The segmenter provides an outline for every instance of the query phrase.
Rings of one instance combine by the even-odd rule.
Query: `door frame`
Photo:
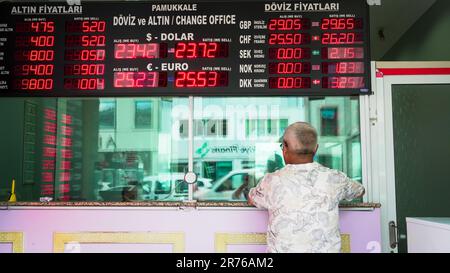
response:
[[[397,252],[397,247],[393,249],[390,246],[388,225],[391,220],[397,223],[395,181],[394,141],[393,136],[392,85],[437,84],[450,84],[450,62],[372,62],[372,85],[373,95],[361,97],[361,132],[363,167],[363,176],[366,183],[368,195],[366,201],[371,202],[381,203],[381,234],[382,240],[381,244],[383,252]]]

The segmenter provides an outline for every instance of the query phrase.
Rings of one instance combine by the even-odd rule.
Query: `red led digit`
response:
[[[26,78],[24,79],[20,79],[16,84],[15,88],[21,90],[51,90],[53,87],[53,79],[45,79],[29,78],[31,79]]]
[[[22,76],[34,75],[39,76],[49,76],[53,74],[53,70],[54,66],[52,64],[48,65],[40,64],[34,65],[36,64],[26,64],[22,65],[17,65],[15,68],[15,75]]]
[[[72,76],[73,75],[91,76],[98,75],[104,75],[104,64],[73,64],[69,65],[65,65],[64,70],[64,75]]]
[[[323,88],[334,89],[360,89],[365,87],[364,78],[365,77],[324,77],[322,80],[322,86]]]
[[[90,60],[91,56],[90,55],[90,50],[82,50],[80,55],[80,59],[84,61]]]
[[[339,62],[335,63],[322,63],[322,72],[325,74],[360,74],[364,73],[364,63],[362,62]]]
[[[136,59],[136,44],[127,44],[125,48],[125,59]]]
[[[187,72],[186,83],[186,87],[201,87],[203,86],[198,86],[197,77],[195,77],[199,74],[195,72]],[[200,73],[202,73],[201,71]]]
[[[324,33],[322,36],[322,44],[352,44],[359,43],[363,42],[363,38],[361,33],[357,33],[350,32],[346,33]]]
[[[114,55],[115,58],[117,59],[121,59],[125,58],[125,51],[126,45],[124,44],[115,44]]]
[[[360,49],[361,54],[360,57],[357,56],[355,50],[355,48],[348,48],[344,49],[344,56],[348,56],[346,57],[350,59],[357,58],[363,58],[363,53],[362,48],[360,48],[361,50]]]
[[[104,32],[106,28],[106,22],[104,21],[98,21],[92,20],[94,21],[70,21],[66,22],[65,26],[66,28],[66,32],[76,32],[89,33],[93,33]]]
[[[355,33],[341,33],[340,36],[339,42],[340,44],[344,43],[351,44],[355,43]]]
[[[136,44],[135,51],[136,51],[135,56],[138,57],[136,56],[142,57],[146,57],[147,55],[147,46],[144,44]]]
[[[275,30],[282,31],[295,30],[308,29],[309,27],[309,21],[306,19],[301,19],[297,18],[293,19],[292,18],[284,19],[280,19],[282,18],[278,19],[270,19],[268,25],[268,29],[272,31],[277,31]]]
[[[44,25],[44,32],[48,32],[50,33],[54,32],[54,22],[45,22]]]
[[[195,76],[199,75],[195,72],[187,72],[186,81],[186,87],[196,87],[197,85],[197,77]]]
[[[331,77],[329,84],[330,84],[330,88],[337,89],[341,88],[340,85],[340,83],[342,83],[346,82],[346,78],[342,78],[334,77],[332,79]]]
[[[175,58],[184,58],[185,56],[186,47],[187,47],[186,43],[178,43],[176,44],[175,53]]]
[[[97,29],[97,32],[104,32],[106,27],[106,22],[104,21],[94,21]]]
[[[104,88],[104,79],[102,78],[75,78],[71,79],[64,79],[64,88],[70,90],[103,90]]]
[[[347,30],[362,29],[363,24],[362,23],[362,19],[350,18],[323,18],[321,22],[321,29],[324,30]]]
[[[29,61],[52,61],[54,58],[54,51],[52,50],[31,50],[29,53]]]
[[[218,45],[217,43],[210,43],[206,45],[206,50],[205,48],[203,57],[209,58],[213,58],[217,55]]]
[[[144,87],[158,87],[159,85],[159,73],[157,72],[147,72],[146,75]]]
[[[330,25],[330,20],[329,18],[325,18],[323,19],[322,20],[321,25],[321,29],[324,30],[328,30]]]
[[[228,43],[202,42],[199,43],[195,42],[178,42],[175,47],[175,58],[186,58],[190,59],[197,58],[219,58],[228,56]]]
[[[194,58],[198,57],[197,54],[197,44],[195,43],[188,43],[187,46],[186,54],[186,58]]]
[[[23,47],[27,47],[31,46],[38,47],[50,47],[54,45],[54,36],[18,36],[16,39],[16,46]]]
[[[218,72],[212,71],[213,72],[209,72],[207,76],[207,82],[206,86],[209,87],[214,87],[218,86],[219,74]]]
[[[17,51],[15,55],[17,55],[15,57],[16,61],[53,61],[54,59],[54,51],[52,50],[26,50],[22,51]]]
[[[269,51],[269,59],[284,60],[292,60],[309,59],[311,56],[311,52],[309,48],[270,48]]]
[[[101,61],[105,59],[105,50],[102,49],[98,50],[90,50],[84,49],[82,50],[72,50],[66,51],[65,58],[65,60],[72,60],[91,61]]]
[[[341,63],[337,63],[336,66],[336,73],[339,74],[354,73],[355,69],[354,65],[352,66],[353,63],[347,63],[343,62]]]
[[[67,35],[65,38],[65,43],[67,47],[76,47],[81,46],[88,47],[101,46],[105,46],[106,40],[105,36],[103,35]]]
[[[307,34],[293,33],[271,33],[269,37],[269,44],[272,45],[295,45],[306,44],[310,42],[310,38]]]
[[[273,78],[269,78],[269,88],[274,89],[297,89],[310,88],[311,84],[310,82],[310,78],[300,77],[271,77]]]
[[[147,74],[145,87],[152,87],[152,88],[160,86],[159,85],[159,73],[157,72],[148,72],[147,71],[146,76]]]
[[[134,79],[134,73],[132,72],[127,72],[129,73],[125,73],[125,78],[123,82],[124,87],[136,87],[136,85]]]
[[[155,87],[159,87],[159,72],[114,72],[114,87],[119,88],[138,88]]]
[[[205,57],[204,54],[207,51],[208,43],[201,42],[199,43],[190,43],[187,45],[192,45],[194,49],[194,57]]]
[[[175,73],[175,87],[180,88],[201,88],[210,87],[227,86],[228,84],[227,72],[205,71],[181,71]]]
[[[90,32],[89,21],[83,21],[82,24],[82,32]]]
[[[327,59],[363,59],[364,57],[364,49],[361,47],[341,47],[337,48],[335,47],[332,47],[328,48],[323,48],[322,51],[322,58]]]
[[[55,29],[53,22],[31,22],[31,31],[36,32],[53,32]]]
[[[196,86],[199,87],[203,87],[207,86],[207,83],[206,72],[202,71],[203,72],[198,72],[196,81],[194,85],[193,86],[189,86],[187,87],[192,87]]]
[[[28,32],[33,32],[37,33],[41,32],[52,33],[54,32],[54,22],[50,21],[47,21],[43,22],[20,22],[16,24],[15,32],[21,32],[19,33]]]
[[[159,45],[160,44],[152,43],[151,44],[147,44],[145,48],[146,48],[145,58],[159,58],[160,53],[161,49]]]
[[[114,49],[114,55],[116,59],[126,59],[147,58],[159,58],[160,50],[159,44],[155,43],[143,44],[137,44],[129,43],[127,44],[115,44]]]
[[[103,32],[105,31],[106,25],[105,21],[82,21],[81,26],[82,33],[83,32],[91,32],[89,33],[96,32]]]
[[[118,72],[114,73],[114,87],[123,87],[123,81],[125,77],[125,73],[123,72]]]
[[[132,59],[136,58],[136,44],[127,44],[126,47],[125,59]]]
[[[185,87],[185,82],[187,74],[186,72],[178,72],[177,74],[176,72],[175,87]]]
[[[82,36],[81,37],[81,46],[89,47],[92,46],[105,46],[105,36],[101,35],[97,36],[98,35],[88,36],[84,35]]]
[[[309,73],[311,72],[311,68],[310,63],[302,63],[296,62],[298,63],[290,62],[282,62],[278,63],[270,63],[269,66],[269,73],[272,74],[298,74]]]
[[[344,28],[351,30],[355,29],[355,19],[353,18],[347,18],[345,24],[346,22],[346,27]]]
[[[133,86],[131,87],[135,87],[140,88],[144,86],[144,81],[146,77],[146,73],[144,72],[137,72],[132,75],[134,80]]]
[[[30,22],[29,25],[29,31],[31,32],[50,32],[48,33],[54,32],[54,22]],[[29,32],[28,31],[24,31],[27,32]]]

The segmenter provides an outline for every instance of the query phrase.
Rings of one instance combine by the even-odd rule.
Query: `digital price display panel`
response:
[[[186,96],[190,95],[211,96],[291,96],[356,95],[370,94],[370,63],[368,6],[365,0],[309,1],[264,1],[242,2],[237,1],[165,2],[105,2],[81,1],[81,5],[69,5],[65,2],[29,3],[0,2],[0,96],[43,96],[68,97],[91,96],[97,97],[144,96]]]

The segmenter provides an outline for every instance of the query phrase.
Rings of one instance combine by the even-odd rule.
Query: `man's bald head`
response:
[[[287,149],[299,155],[312,154],[316,153],[317,145],[317,130],[308,123],[304,122],[296,122],[287,127],[284,134],[283,138],[287,145]]]

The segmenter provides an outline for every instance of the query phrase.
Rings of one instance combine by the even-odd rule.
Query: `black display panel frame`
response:
[[[244,2],[232,1],[200,1],[190,2],[184,1],[108,2],[81,2],[81,6],[70,5],[64,2],[29,3],[9,2],[0,2],[0,55],[0,93],[0,97],[109,97],[194,96],[331,96],[371,95],[371,85],[369,7],[365,0],[308,1],[299,2],[291,1],[275,2],[251,1]],[[14,66],[23,63],[33,64],[33,62],[18,62],[15,58],[18,49],[15,45],[17,36],[30,36],[34,33],[17,33],[15,24],[26,21],[54,22],[54,45],[48,49],[54,51],[54,60],[46,63],[54,63],[53,75],[40,78],[53,78],[53,90],[17,90],[13,88],[15,79],[30,78],[14,76]],[[315,24],[323,18],[363,18],[363,28],[354,32],[361,33],[364,43],[355,45],[334,45],[329,47],[363,47],[364,59],[336,60],[322,59],[323,46],[320,41],[313,41],[315,36],[321,37],[324,32],[333,33],[348,33],[354,31],[348,30],[324,31]],[[65,49],[81,49],[81,47],[64,47],[68,35],[83,35],[87,36],[104,35],[100,33],[65,33],[66,22],[75,20],[96,21],[106,21],[105,35],[106,45],[97,47],[86,47],[86,50],[105,49],[105,61],[80,62],[64,60]],[[269,75],[269,64],[283,60],[269,60],[269,48],[292,47],[311,48],[311,58],[304,60],[313,68],[309,74]],[[308,29],[297,32],[309,35],[311,43],[294,46],[279,45],[269,46],[270,33],[295,34],[295,31],[269,31],[267,27],[268,21],[273,18],[310,19],[312,26]],[[64,66],[72,64],[104,64],[104,76],[90,76],[82,77],[92,79],[104,78],[104,90],[64,90],[64,81],[81,77],[64,75]],[[189,71],[220,71],[224,74],[228,73],[228,86],[187,88],[174,88],[176,71],[169,68],[178,67],[182,70],[187,66]],[[114,72],[148,72],[149,63],[154,72],[161,72],[167,75],[166,87],[132,88],[113,88]],[[187,59],[175,59],[173,51],[177,42],[228,43],[228,57]],[[114,59],[114,46],[118,43],[163,43],[167,48],[167,57],[156,59]],[[357,62],[364,62],[364,73],[359,75],[349,74],[322,74],[321,63],[336,62]],[[364,77],[364,88],[327,89],[322,87],[323,77]],[[271,77],[304,77],[309,79],[312,88],[295,89],[280,89],[270,88],[269,83]],[[198,25],[180,25],[176,23],[177,18],[196,16],[205,16],[207,21],[215,19],[214,24]],[[173,5],[185,9],[185,11],[151,11],[156,7],[162,9]],[[158,25],[150,24],[148,19],[159,20],[157,16],[169,20],[169,25]],[[179,40],[163,40],[162,32]],[[36,7],[36,13],[30,12],[26,7]],[[146,19],[145,25],[139,25],[138,19]],[[222,20],[234,20],[234,23],[226,22]],[[153,37],[151,41],[147,40],[149,34]],[[331,10],[337,5],[339,11]],[[16,14],[11,15],[14,6]],[[127,25],[113,25],[120,22]],[[48,15],[39,11],[49,11]],[[297,10],[289,11],[300,7],[302,11]],[[81,13],[67,11],[79,11],[81,7]],[[163,70],[164,65],[170,69]],[[57,10],[59,14],[51,13]]]

